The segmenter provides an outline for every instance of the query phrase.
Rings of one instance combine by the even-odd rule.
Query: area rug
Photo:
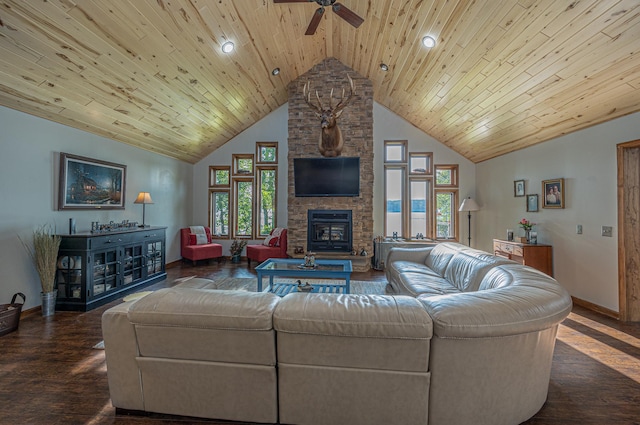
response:
[[[213,283],[206,286],[211,289],[226,290],[235,290],[253,292],[257,291],[257,278],[238,278],[228,277],[218,280],[212,279]],[[385,294],[386,282],[375,282],[352,280],[350,282],[350,292],[353,294]],[[330,283],[334,284],[344,282],[344,280],[314,279],[300,279],[304,283],[308,283],[314,285],[326,283]],[[180,281],[176,287],[197,287],[201,285],[192,285],[189,279]],[[276,278],[277,283],[294,283],[299,279],[293,278]],[[263,278],[263,290],[269,286],[269,278]]]

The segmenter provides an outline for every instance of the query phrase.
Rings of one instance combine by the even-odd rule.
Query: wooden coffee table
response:
[[[281,296],[297,291],[297,284],[293,283],[274,283],[274,277],[278,276],[290,278],[313,279],[323,278],[328,279],[339,279],[344,280],[344,283],[328,284],[314,284],[313,292],[332,292],[350,294],[350,280],[352,269],[352,265],[350,260],[315,260],[315,268],[305,267],[303,259],[269,259],[256,267],[257,279],[257,291],[262,293],[262,281],[263,277],[269,277],[269,291]]]

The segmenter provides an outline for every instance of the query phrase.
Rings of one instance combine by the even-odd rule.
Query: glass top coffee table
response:
[[[329,292],[350,294],[350,278],[352,270],[352,265],[350,260],[326,260],[320,259],[315,261],[316,267],[305,267],[303,259],[269,259],[256,267],[257,279],[257,291],[262,293],[262,281],[263,277],[269,277],[269,291],[281,296],[298,291],[296,283],[274,283],[274,276],[292,278],[292,277],[312,279],[324,278],[329,279],[344,280],[344,282],[337,282],[333,284],[329,282],[319,284],[313,283],[314,289],[310,292]]]

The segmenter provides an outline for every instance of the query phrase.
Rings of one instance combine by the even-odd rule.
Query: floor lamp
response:
[[[147,227],[145,224],[145,210],[146,204],[153,204],[153,202],[148,192],[140,192],[134,202],[134,204],[142,204],[143,206],[143,223],[140,227]]]
[[[476,202],[469,196],[468,198],[464,199],[460,206],[459,211],[461,212],[465,211],[468,212],[468,241],[469,247],[471,242],[471,211],[477,211],[480,209]]]

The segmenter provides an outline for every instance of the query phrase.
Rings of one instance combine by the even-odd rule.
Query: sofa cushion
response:
[[[438,295],[456,293],[458,293],[462,291],[453,285],[446,279],[436,275],[433,271],[428,272],[406,272],[398,274],[398,279],[401,284],[401,293],[416,297],[420,295]]]
[[[277,332],[279,362],[297,364],[412,371],[428,371],[429,344],[432,334],[431,319],[417,300],[407,296],[398,296],[339,294],[314,294],[293,293],[284,297],[278,305],[274,314],[274,326]]]
[[[229,291],[183,288],[166,288],[154,292],[136,301],[128,311],[128,318],[135,327],[140,356],[149,357],[271,365],[276,363],[275,340],[272,318],[273,312],[281,298],[273,294],[236,291]]]
[[[461,250],[459,246],[447,243],[440,243],[431,250],[425,261],[425,265],[435,272],[440,276],[444,276],[446,268],[453,257],[456,254]]]
[[[487,272],[494,267],[501,264],[510,263],[510,260],[503,258],[494,256],[482,251],[473,249],[462,250],[453,255],[447,265],[444,271],[443,277],[461,291],[466,292],[478,290],[481,280]]]

